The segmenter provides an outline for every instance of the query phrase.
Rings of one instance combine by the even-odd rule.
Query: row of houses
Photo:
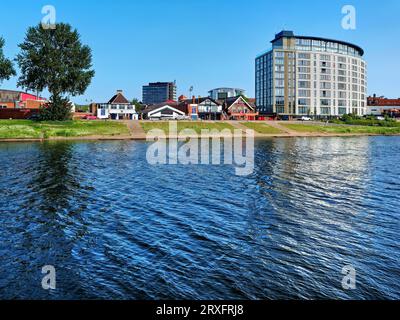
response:
[[[135,120],[139,119],[154,120],[177,120],[181,119],[200,120],[256,120],[258,114],[254,102],[242,96],[231,97],[224,100],[216,100],[210,97],[194,97],[191,99],[181,96],[178,101],[169,100],[162,103],[147,106],[141,111],[137,110],[133,104],[128,101],[121,90],[118,90],[116,94],[106,103],[92,103],[90,106],[90,112],[95,115],[100,119],[125,120]]]
[[[107,102],[103,103],[92,103],[88,111],[99,119],[124,120],[136,120],[140,119],[157,120],[181,119],[200,120],[263,120],[263,116],[259,114],[255,99],[246,98],[244,95],[230,96],[211,95],[207,97],[193,97],[189,99],[184,96],[179,96],[178,101],[172,100],[168,100],[164,102],[148,106],[144,105],[139,108],[125,97],[122,90],[118,90],[114,96]],[[37,111],[47,100],[39,96],[25,92],[10,90],[0,90],[0,118],[24,118],[29,117],[32,113]],[[368,103],[367,114],[372,115],[388,115],[392,117],[400,117],[400,99],[389,99],[375,96],[368,97]],[[79,114],[74,115],[79,119]]]

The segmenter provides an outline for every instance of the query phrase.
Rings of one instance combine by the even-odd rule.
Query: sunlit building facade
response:
[[[256,57],[256,102],[260,114],[272,114],[288,118],[306,115],[321,118],[335,117],[345,114],[353,113],[359,115],[367,114],[367,65],[363,58],[364,52],[362,48],[346,42],[314,37],[295,36],[292,31],[283,31],[276,35],[272,42],[272,49]]]

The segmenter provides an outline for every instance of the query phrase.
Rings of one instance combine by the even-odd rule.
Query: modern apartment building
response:
[[[148,105],[152,105],[162,103],[168,101],[176,101],[176,94],[177,90],[175,82],[158,82],[154,83],[150,83],[147,85],[143,86],[143,92],[142,103]]]
[[[365,115],[367,108],[367,63],[363,60],[364,50],[356,45],[341,41],[315,37],[296,36],[292,31],[282,31],[271,41],[273,49],[256,57],[256,102],[260,114],[269,115],[277,115],[282,118],[291,118],[297,116],[309,115],[318,118],[333,117],[351,113],[359,115]]]
[[[225,99],[236,97],[241,95],[245,95],[246,91],[242,89],[236,88],[217,88],[209,91],[209,97],[215,100],[227,100]]]

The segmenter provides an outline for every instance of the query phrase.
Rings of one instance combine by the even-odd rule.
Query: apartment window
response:
[[[308,114],[309,110],[309,107],[299,106],[298,111],[299,109],[299,114]]]
[[[279,107],[275,108],[277,109],[277,113],[280,114],[284,113],[284,107],[277,106]]]
[[[329,91],[324,91],[326,90],[322,91],[321,92],[321,97],[324,98],[330,98],[331,96],[331,92]]]
[[[308,67],[298,67],[298,72],[301,73],[310,73],[311,69]]]
[[[310,88],[310,82],[308,81],[299,81],[298,85],[300,89],[301,88]]]
[[[310,56],[312,56],[308,53],[299,53],[298,56],[299,59],[310,59]]]
[[[299,98],[298,101],[298,105],[305,106],[311,105],[310,104],[310,99]]]
[[[331,63],[329,62],[322,61],[321,63],[320,61],[320,66],[326,68],[326,67],[330,68],[331,67]]]
[[[303,89],[298,91],[298,95],[301,97],[310,97],[311,95],[311,91],[309,90],[305,90]]]
[[[321,75],[320,79],[323,81],[331,81],[331,76],[329,75]]]
[[[331,100],[329,99],[321,99],[320,102],[321,105],[324,106],[330,106],[331,104]]]
[[[320,88],[323,89],[331,89],[331,83],[327,82],[321,82],[320,84]]]
[[[331,61],[331,57],[332,56],[328,55],[321,54],[320,57],[321,60],[330,61]]]
[[[320,108],[321,110],[321,114],[324,115],[330,115],[330,108],[328,107],[322,107]]]
[[[308,60],[299,60],[298,63],[299,66],[310,66],[310,61]]]
[[[344,99],[348,98],[347,97],[347,96],[346,92],[340,91],[339,92],[339,98]]]
[[[311,79],[311,75],[309,74],[298,74],[298,78],[301,80],[309,80]]]

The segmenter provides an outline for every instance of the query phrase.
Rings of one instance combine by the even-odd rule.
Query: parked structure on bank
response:
[[[48,101],[41,97],[28,93],[20,91],[10,90],[0,90],[0,109],[38,109]]]
[[[142,111],[143,118],[147,120],[179,120],[187,118],[185,110],[175,101],[166,101],[166,102],[159,104],[149,106]]]
[[[237,96],[239,97],[234,97],[226,99],[223,104],[223,110],[225,117],[229,120],[240,120],[251,121],[255,120],[259,114],[256,109],[256,106],[252,103],[248,101],[242,96]]]
[[[179,101],[179,105],[185,110],[188,117],[193,120],[221,120],[223,117],[222,109],[223,107],[221,103],[209,97],[194,97],[191,99],[184,99]]]
[[[166,101],[176,101],[176,96],[177,88],[175,82],[156,82],[154,83],[150,83],[147,85],[143,86],[143,95],[142,100],[143,104],[148,105],[153,105],[162,103]]]
[[[98,118],[101,119],[124,120],[138,120],[138,116],[135,105],[131,104],[125,97],[122,90],[118,90],[116,94],[106,103],[92,103],[90,106],[90,112]]]
[[[282,118],[289,118],[305,115],[324,118],[335,117],[351,113],[362,115],[366,114],[367,108],[367,63],[363,60],[364,50],[358,46],[347,42],[315,37],[296,36],[292,31],[282,31],[271,41],[273,49],[256,57],[256,95],[257,107],[262,115],[276,115]]]
[[[377,97],[376,95],[371,96],[373,97],[368,97],[367,102],[368,100],[368,105],[367,114],[370,115],[377,115],[375,116],[384,115],[389,115],[395,117],[400,117],[400,98],[396,99],[389,99],[382,96],[381,97]]]

